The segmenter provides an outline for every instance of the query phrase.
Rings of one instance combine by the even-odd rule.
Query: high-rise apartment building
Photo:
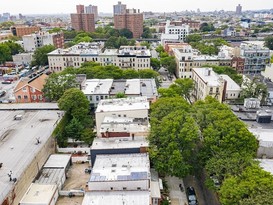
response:
[[[84,10],[84,5],[76,5],[77,14],[84,13],[85,13]]]
[[[236,6],[236,13],[237,15],[241,15],[242,13],[242,6],[239,4],[240,5]]]
[[[118,4],[113,6],[113,13],[114,15],[119,14],[125,14],[126,12],[126,5],[125,4],[121,4],[120,0],[118,3]]]
[[[123,14],[115,14],[114,17],[114,25],[115,29],[121,29],[125,28],[129,30],[133,33],[133,38],[140,38],[143,32],[143,13],[140,13],[140,10],[132,9],[127,9],[125,13]]]
[[[88,5],[90,6],[86,6],[85,9],[85,13],[88,14],[94,14],[94,18],[96,22],[98,19],[98,7],[93,5]]]
[[[94,13],[85,13],[84,6],[85,5],[78,5],[76,6],[77,10],[77,13],[71,14],[71,20],[72,28],[73,28],[77,31],[95,32],[95,17]]]

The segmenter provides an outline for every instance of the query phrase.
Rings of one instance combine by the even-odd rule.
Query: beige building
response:
[[[66,49],[57,49],[48,54],[49,67],[51,71],[55,72],[59,72],[63,70],[67,67],[72,67],[79,68],[85,62],[91,62],[89,61],[97,62],[104,66],[109,65],[114,65],[124,69],[129,69],[129,68],[137,70],[146,69],[150,69],[150,59],[151,57],[150,50],[143,46],[123,46],[118,49],[109,49],[103,50],[99,43],[81,43]]]
[[[193,68],[192,73],[192,79],[194,80],[195,84],[195,88],[193,94],[196,100],[204,100],[207,96],[211,96],[216,99],[220,102],[223,102],[226,88],[226,82],[224,79],[214,72],[212,68]]]

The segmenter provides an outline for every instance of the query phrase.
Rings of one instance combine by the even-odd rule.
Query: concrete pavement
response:
[[[187,199],[184,185],[182,180],[176,177],[172,177],[168,176],[164,179],[166,179],[169,189],[171,202],[171,205],[187,205]],[[183,188],[183,190],[180,189],[179,184],[182,184]]]

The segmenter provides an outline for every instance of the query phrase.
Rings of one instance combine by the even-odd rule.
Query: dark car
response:
[[[195,191],[193,187],[188,187],[187,190],[186,194],[187,192],[187,197],[189,205],[198,205],[198,203]]]

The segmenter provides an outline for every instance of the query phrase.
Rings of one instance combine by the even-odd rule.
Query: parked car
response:
[[[0,97],[3,97],[6,93],[6,91],[2,90],[0,90]]]
[[[198,205],[197,197],[195,191],[193,187],[187,187],[187,192],[186,192],[189,205]]]
[[[91,168],[87,168],[85,169],[85,173],[86,173],[90,174],[92,170]]]
[[[6,81],[2,81],[2,84],[11,84],[13,82],[9,80]]]
[[[210,175],[210,178],[213,182],[215,187],[219,189],[220,187],[220,183],[218,179],[215,175],[211,174],[213,175]]]

